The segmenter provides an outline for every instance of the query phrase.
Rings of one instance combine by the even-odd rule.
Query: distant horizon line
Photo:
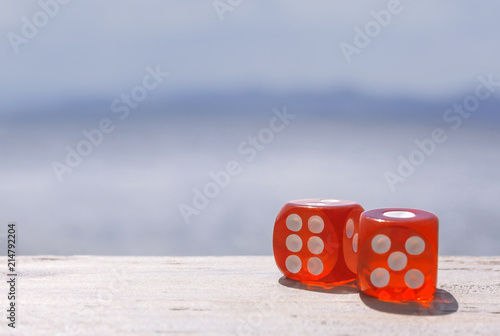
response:
[[[156,92],[145,100],[143,105],[166,105],[187,103],[188,106],[195,99],[200,102],[205,102],[223,98],[230,100],[245,98],[286,99],[290,100],[319,98],[324,99],[341,97],[342,100],[357,99],[376,102],[409,102],[427,105],[445,104],[459,99],[468,93],[467,90],[461,90],[453,94],[444,94],[433,96],[421,94],[383,93],[360,89],[356,89],[351,86],[336,86],[328,89],[295,89],[279,90],[266,88],[248,87],[234,88],[230,90],[224,89],[169,90]],[[57,97],[45,97],[41,95],[30,99],[23,99],[23,103],[17,103],[21,98],[4,99],[0,104],[1,114],[7,109],[16,110],[10,112],[20,112],[34,109],[51,109],[83,104],[87,107],[94,107],[111,103],[118,96],[110,94],[68,94]],[[500,105],[500,97],[497,93],[490,101]]]

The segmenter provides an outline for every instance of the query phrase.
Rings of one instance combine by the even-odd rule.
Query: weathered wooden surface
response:
[[[16,331],[8,327],[3,313],[0,328],[0,335],[249,335],[473,335],[500,335],[500,258],[446,257],[440,259],[439,296],[429,307],[390,305],[361,295],[351,285],[330,289],[310,288],[282,278],[271,257],[18,257],[18,318]],[[0,258],[2,280],[0,285],[1,309],[4,313],[7,307],[6,258]]]

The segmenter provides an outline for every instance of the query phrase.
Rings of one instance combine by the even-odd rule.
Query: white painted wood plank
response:
[[[3,313],[0,328],[0,335],[184,335],[420,335],[500,335],[500,258],[452,257],[440,258],[439,297],[428,307],[389,305],[359,294],[355,287],[345,286],[328,290],[308,289],[299,283],[282,278],[271,257],[77,257],[18,257],[18,328],[14,331],[9,328]],[[7,305],[7,284],[3,279],[0,286],[0,309],[5,312]],[[0,258],[1,278],[6,279],[6,258]]]

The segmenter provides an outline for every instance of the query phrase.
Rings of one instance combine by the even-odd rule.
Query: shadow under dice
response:
[[[436,216],[428,212],[411,209],[377,209],[364,212],[361,216],[359,227],[358,284],[360,290],[366,294],[388,301],[423,301],[432,299],[436,290],[437,276],[438,234],[438,220]]]
[[[277,217],[274,229],[273,240],[273,247],[275,259],[278,267],[285,276],[292,279],[303,281],[326,282],[346,282],[354,279],[357,268],[358,231],[359,217],[363,210],[361,206],[353,202],[340,200],[320,199],[310,199],[289,202],[281,210]]]

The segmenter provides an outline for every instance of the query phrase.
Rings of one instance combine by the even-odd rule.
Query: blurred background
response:
[[[468,1],[363,1],[349,2],[282,0],[150,1],[3,1],[0,5],[0,221],[4,238],[8,221],[18,221],[18,252],[23,254],[184,255],[272,255],[271,239],[275,216],[286,201],[303,198],[338,198],[358,201],[367,209],[392,206],[420,208],[436,213],[440,219],[440,254],[445,255],[500,255],[500,146],[500,44],[498,39],[500,3],[475,3]],[[438,128],[440,142],[429,140]],[[425,154],[415,142],[427,143]]]

